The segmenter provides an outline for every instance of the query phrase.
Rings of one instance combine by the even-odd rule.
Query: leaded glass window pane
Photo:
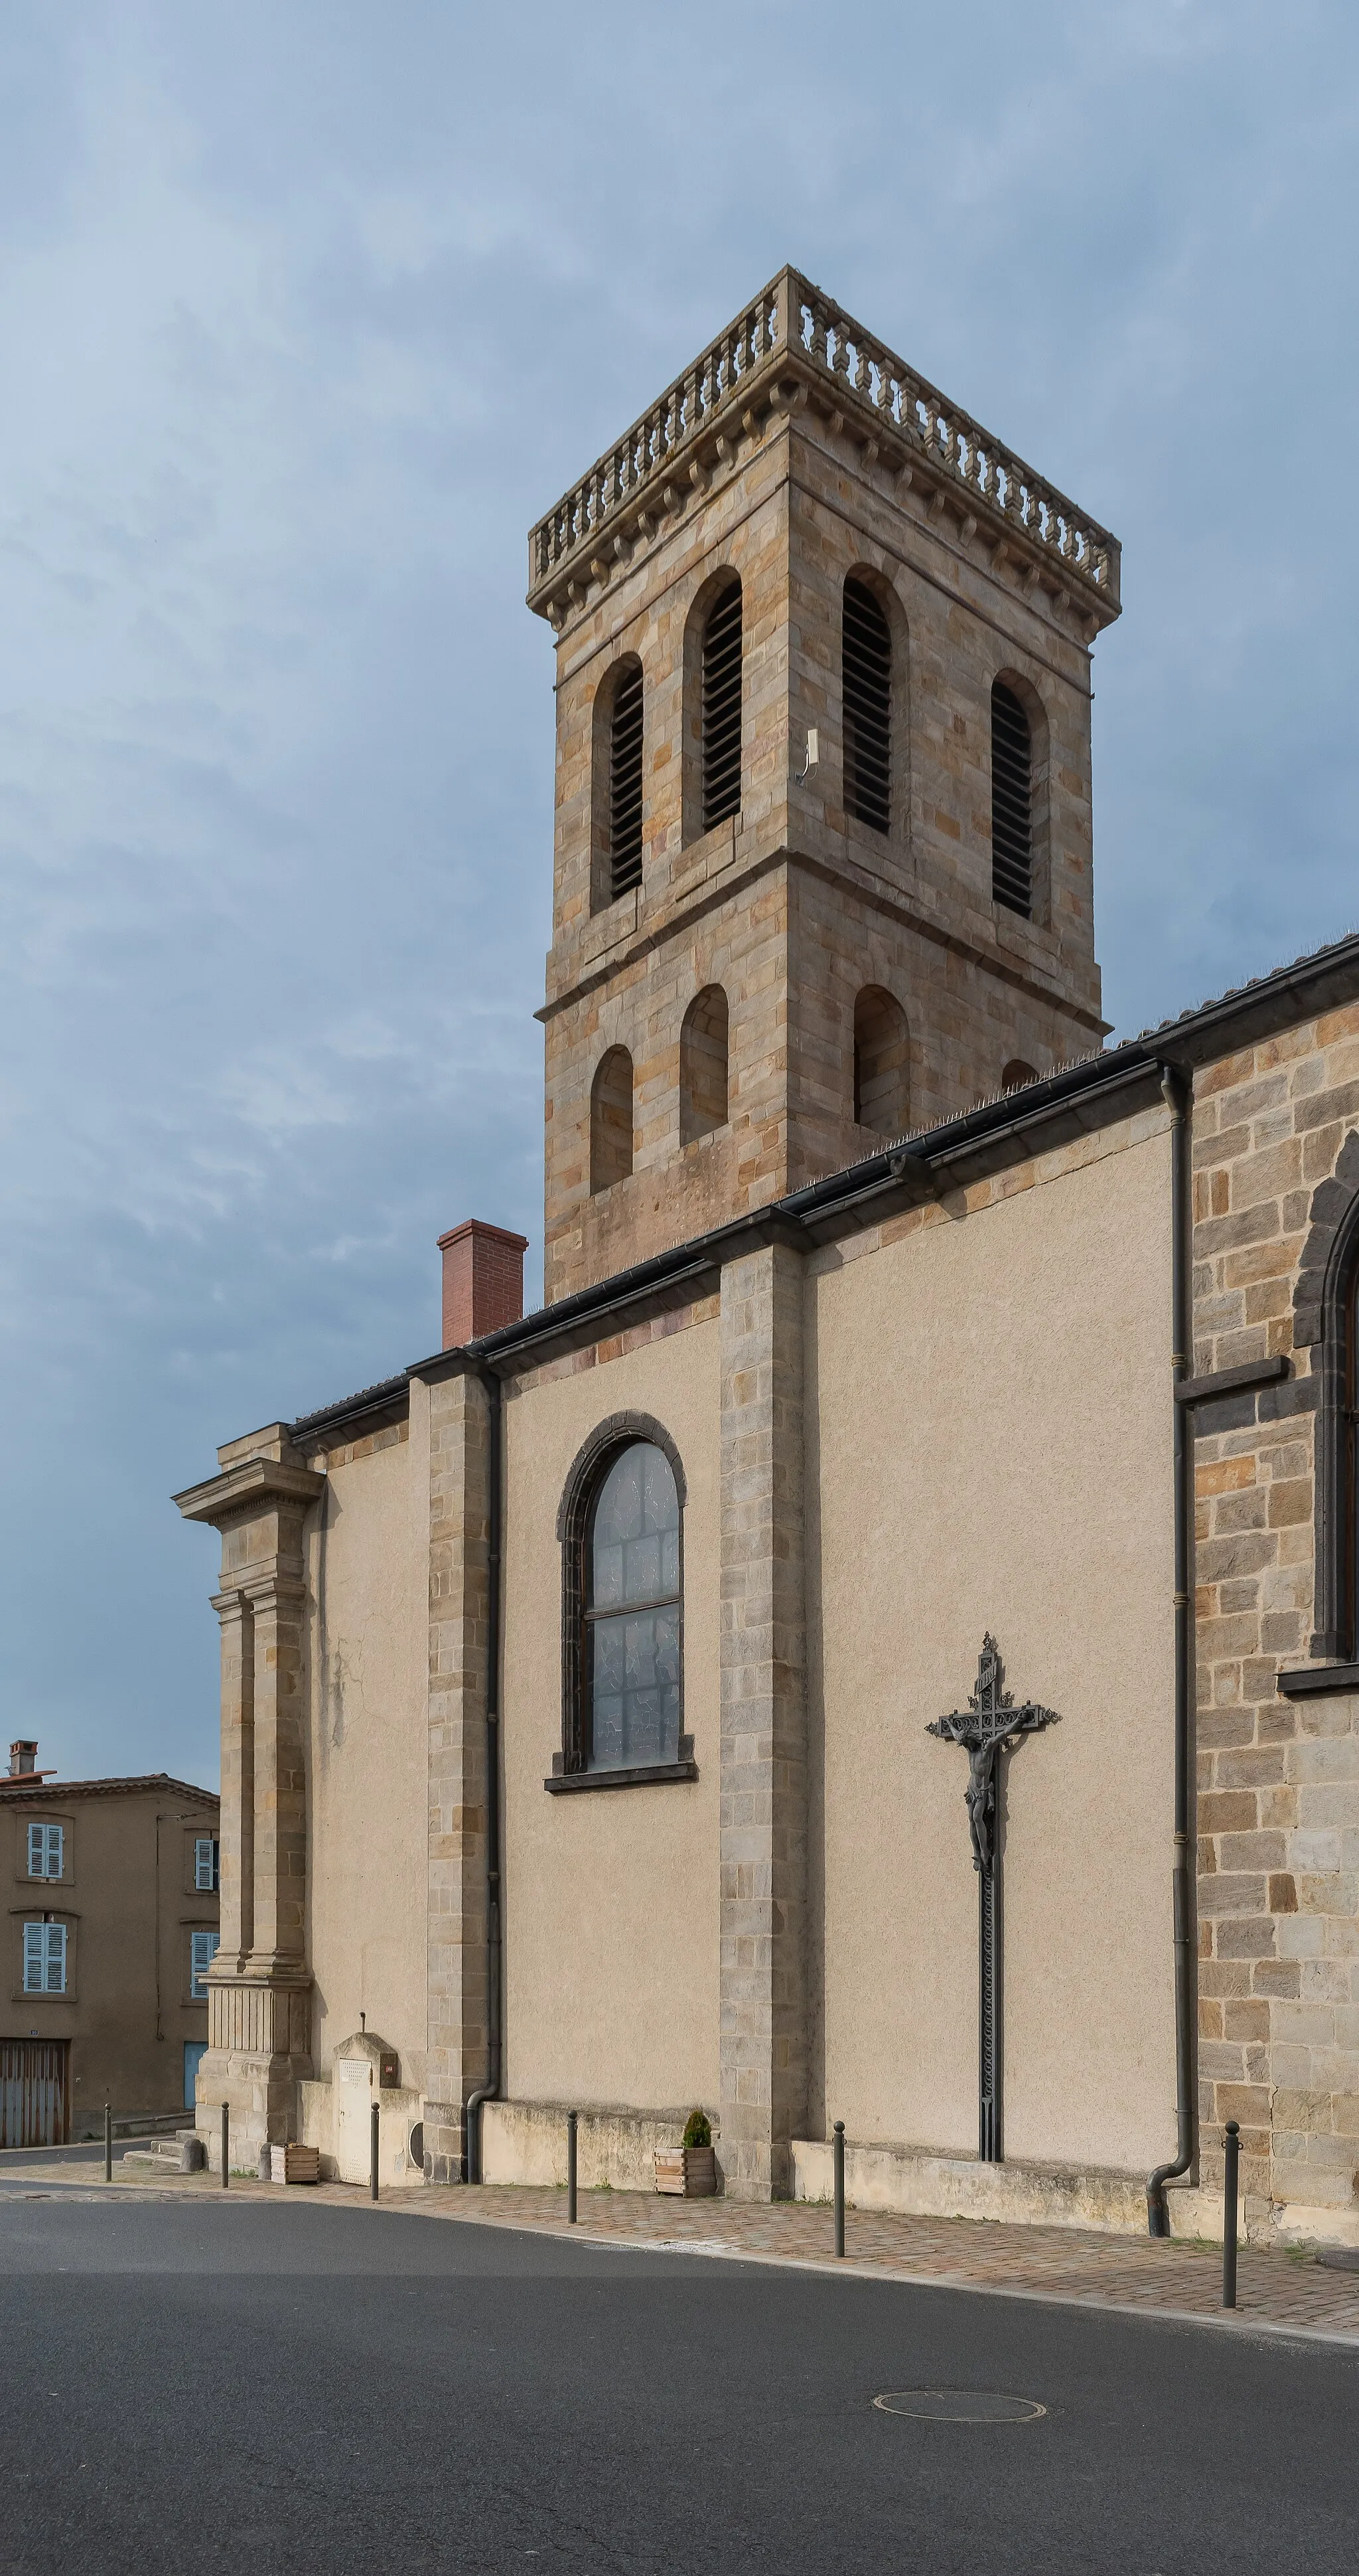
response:
[[[587,1681],[590,1714],[588,1768],[611,1769],[677,1761],[680,1728],[679,1505],[673,1470],[663,1453],[651,1444],[637,1441],[616,1457],[602,1484],[592,1516],[587,1589]]]

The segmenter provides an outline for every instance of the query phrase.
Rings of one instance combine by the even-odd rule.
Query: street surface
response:
[[[1359,2352],[1177,2323],[684,2254],[627,2250],[385,2212],[220,2194],[181,2200],[18,2199],[0,2199],[0,2333],[8,2397],[0,2433],[4,2576],[158,2576],[158,2570],[423,2571],[566,2571],[613,2576],[1059,2576],[1351,2576],[1359,2557]],[[1047,2412],[1001,2424],[936,2421],[875,2408],[878,2394],[938,2390],[1028,2398]]]

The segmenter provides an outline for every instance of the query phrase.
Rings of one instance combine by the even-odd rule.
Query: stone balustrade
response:
[[[1120,550],[1116,539],[795,271],[785,268],[530,532],[529,604],[556,624],[591,584],[607,581],[635,544],[706,486],[714,466],[728,460],[754,413],[810,394],[837,424],[854,428],[870,464],[880,456],[905,490],[912,482],[954,501],[966,536],[984,523],[998,564],[1009,554],[1041,571],[1049,563],[1060,587],[1112,617],[1118,614]]]

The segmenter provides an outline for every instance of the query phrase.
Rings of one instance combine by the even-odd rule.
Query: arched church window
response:
[[[903,1134],[909,1125],[909,1037],[905,1013],[891,994],[881,987],[869,986],[860,992],[855,1002],[853,1046],[853,1104],[855,1123],[889,1137]]]
[[[592,1083],[590,1110],[590,1191],[597,1193],[630,1176],[633,1166],[633,1064],[629,1052],[619,1045],[609,1049],[601,1060]]]
[[[726,993],[720,985],[704,986],[688,1007],[681,1027],[680,1050],[680,1142],[685,1145],[727,1124],[728,1116],[728,1007]]]
[[[678,1759],[681,1726],[680,1665],[680,1509],[674,1473],[661,1448],[637,1440],[615,1455],[600,1482],[591,1517],[586,1564],[584,1661],[586,1681],[585,1769],[593,1771],[672,1763]]]
[[[735,576],[720,591],[709,610],[703,632],[701,674],[702,828],[705,832],[739,811],[741,800],[742,587]]]
[[[1306,1397],[1316,1410],[1315,1549],[1314,1623],[1309,1649],[1312,1662],[1350,1664],[1359,1658],[1359,1357],[1359,1132],[1347,1136],[1332,1171],[1316,1187],[1294,1288],[1292,1325],[1295,1350],[1311,1353]],[[1287,1388],[1265,1390],[1257,1399],[1257,1419],[1277,1419],[1294,1408]]]
[[[1028,715],[1016,692],[1000,679],[992,687],[992,900],[1023,917],[1031,918],[1033,906],[1032,736]]]
[[[549,1791],[618,1786],[625,1782],[696,1779],[693,1738],[682,1733],[683,1466],[665,1427],[645,1413],[611,1415],[587,1437],[568,1475],[556,1523],[562,1550],[563,1705],[561,1751],[554,1755]]]
[[[636,888],[642,877],[643,779],[643,678],[640,660],[628,656],[615,677],[609,724],[609,802],[608,811],[610,900]]]
[[[891,722],[892,658],[891,635],[886,614],[870,586],[852,574],[844,581],[842,607],[842,654],[845,790],[846,812],[881,834],[889,832],[891,817]]]
[[[1002,1091],[1009,1092],[1038,1079],[1036,1069],[1025,1060],[1016,1058],[1006,1062],[1002,1077]]]

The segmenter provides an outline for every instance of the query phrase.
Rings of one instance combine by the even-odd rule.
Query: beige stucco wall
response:
[[[926,1722],[967,1702],[985,1629],[998,1637],[1011,1689],[1060,1711],[1061,1723],[1021,1746],[1006,1767],[1006,2154],[1141,2169],[1174,2146],[1174,2093],[1170,1894],[1173,1689],[1168,1140],[1156,1119],[1036,1168],[1041,1180],[967,1212],[961,1197],[882,1248],[814,1262],[808,1291],[809,1559],[813,1776],[824,1737],[824,1938],[812,1985],[823,2020],[825,2120],[842,2117],[853,2140],[894,2140],[976,2154],[977,1893],[965,1812],[966,1754],[925,1735]]]
[[[359,2028],[363,2010],[368,2028],[399,2051],[403,2085],[422,2084],[426,2038],[426,1675],[428,1619],[428,1398],[416,1387],[409,1429],[357,1445],[365,1454],[313,1460],[327,1470],[327,1492],[311,1518],[307,1546],[313,1613],[310,1625],[309,1957],[314,1973],[313,2058],[318,2076],[329,2072],[334,2047]]]
[[[512,1391],[506,1405],[506,1594],[504,1724],[506,1915],[506,2093],[509,2098],[659,2108],[698,2103],[715,2109],[718,2091],[718,1607],[719,1327],[709,1319],[596,1366]],[[560,1550],[555,1527],[559,1501],[576,1452],[600,1420],[625,1408],[648,1412],[666,1427],[678,1447],[688,1484],[684,1526],[684,1727],[695,1738],[698,1782],[553,1797],[542,1786],[561,1743]]]

